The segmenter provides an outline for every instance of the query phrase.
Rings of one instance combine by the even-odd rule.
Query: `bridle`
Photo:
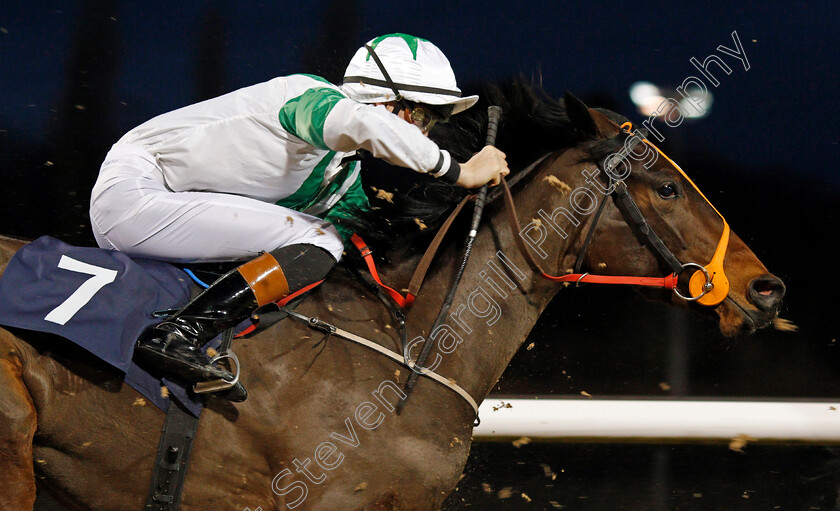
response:
[[[673,273],[663,277],[610,276],[579,273],[586,251],[591,243],[599,220],[607,201],[601,201],[579,252],[573,273],[555,276],[544,271],[531,253],[521,235],[522,229],[519,223],[510,187],[537,169],[542,167],[549,155],[540,158],[514,176],[510,184],[503,178],[499,187],[493,190],[487,198],[489,203],[502,195],[508,222],[516,245],[532,270],[545,279],[560,282],[636,285],[669,288],[685,301],[695,301],[701,305],[712,306],[719,304],[728,295],[729,283],[724,271],[723,264],[728,246],[730,230],[726,220],[678,165],[647,139],[634,133],[631,123],[627,122],[619,127],[625,133],[638,137],[673,166],[722,219],[724,228],[711,261],[705,266],[692,262],[682,263],[665,244],[647,221],[623,180],[615,180],[610,177],[608,183],[614,189],[609,193],[617,207],[623,214],[632,230],[643,237],[651,248],[667,265]],[[415,270],[406,297],[381,283],[377,275],[370,250],[357,234],[353,236],[353,241],[362,254],[377,284],[401,307],[408,307],[413,303],[433,258],[445,234],[467,202],[475,199],[475,194],[464,198],[441,227]],[[688,268],[696,269],[689,280],[689,295],[684,295],[677,288],[679,277]],[[611,157],[600,169],[608,176],[617,164]],[[413,365],[422,369],[428,351],[425,346]],[[399,411],[405,405],[413,385],[406,385],[406,396],[399,402]],[[406,347],[405,324],[403,320],[401,326],[404,352]],[[422,373],[415,370],[410,376],[409,383]],[[617,155],[627,157],[626,147]],[[403,317],[401,312],[394,317]]]
[[[710,262],[704,266],[694,263],[685,263],[683,267],[696,267],[697,271],[691,276],[689,284],[689,298],[677,293],[684,300],[695,301],[702,305],[713,306],[718,304],[725,299],[728,294],[730,285],[724,271],[724,260],[728,247],[730,228],[727,221],[682,169],[679,165],[662,152],[658,147],[643,137],[641,140],[669,162],[720,217],[723,223],[722,233]],[[627,122],[620,126],[623,132],[633,135],[632,123]]]
[[[532,269],[542,277],[557,282],[616,284],[627,284],[670,288],[682,299],[708,306],[715,306],[728,295],[729,283],[723,268],[723,261],[727,250],[730,230],[727,222],[680,167],[647,139],[640,139],[672,164],[723,220],[724,229],[711,261],[705,266],[692,262],[682,263],[665,244],[645,218],[623,180],[616,181],[610,178],[609,187],[614,188],[610,194],[617,207],[624,215],[633,231],[642,237],[651,249],[673,272],[665,278],[592,275],[580,272],[586,252],[593,238],[599,219],[607,201],[601,201],[578,253],[575,268],[572,273],[560,276],[551,275],[544,271],[531,253],[521,236],[521,229],[508,183],[503,181],[501,188],[509,224],[512,230],[517,247]],[[689,281],[689,295],[682,294],[677,287],[678,278],[685,269],[696,269]],[[622,131],[632,135],[632,126],[629,122],[622,125]],[[545,157],[525,170],[531,173]],[[609,161],[605,166],[612,170],[616,165]],[[518,172],[517,178],[525,177]]]
[[[674,288],[675,293],[683,299],[689,301],[693,301],[706,306],[715,306],[725,299],[728,294],[730,286],[724,271],[724,260],[728,247],[730,228],[726,220],[679,165],[666,155],[655,145],[643,137],[640,137],[643,142],[668,161],[720,217],[723,223],[723,229],[714,253],[709,263],[704,266],[696,263],[683,263],[679,271],[693,267],[697,270],[691,275],[689,283],[689,296],[683,296],[678,289]],[[618,207],[635,218],[641,213],[623,183],[616,190]],[[666,260],[674,271],[674,263],[680,264],[676,258],[664,244],[653,241],[655,251]],[[621,125],[621,130],[634,137],[632,122],[626,122]],[[651,236],[656,237],[655,233],[650,229]]]

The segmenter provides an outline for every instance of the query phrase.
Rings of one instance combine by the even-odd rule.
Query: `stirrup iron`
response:
[[[228,350],[218,354],[210,360],[211,364],[226,359],[231,361],[234,377],[231,381],[224,378],[194,383],[193,392],[200,394],[212,393],[230,389],[238,383],[240,375],[240,365],[237,357],[232,350]]]

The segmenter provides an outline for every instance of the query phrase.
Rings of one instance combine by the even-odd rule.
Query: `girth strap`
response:
[[[274,304],[269,304],[261,308],[261,310],[274,309],[294,320],[302,323],[309,327],[330,335],[334,335],[356,343],[373,350],[408,368],[450,389],[464,399],[472,408],[478,418],[478,405],[468,392],[451,380],[425,368],[414,369],[416,366],[414,362],[406,360],[403,356],[379,344],[348,331],[344,330],[317,318],[304,315],[287,308]]]
[[[170,400],[155,462],[149,495],[144,510],[149,511],[176,511],[179,506],[192,446],[195,436],[199,419],[188,412],[174,398]]]

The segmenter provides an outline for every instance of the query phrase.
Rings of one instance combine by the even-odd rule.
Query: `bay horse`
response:
[[[210,396],[201,419],[181,505],[181,510],[428,510],[438,509],[460,478],[470,450],[474,411],[461,397],[437,383],[421,377],[401,415],[393,410],[410,370],[368,349],[333,337],[326,340],[300,323],[286,320],[252,338],[238,340],[233,344],[244,370],[241,377],[251,396],[239,405]],[[83,355],[66,351],[59,340],[0,328],[0,508],[9,511],[32,511],[37,482],[70,509],[112,511],[144,507],[164,414],[123,383],[120,375]],[[553,296],[564,287],[534,274],[518,249],[501,204],[489,203],[452,310],[452,335],[431,354],[436,372],[456,382],[479,402],[487,396]],[[568,204],[569,190],[586,185],[583,172],[628,139],[615,113],[588,108],[577,100],[552,101],[521,85],[487,94],[504,107],[506,118],[499,133],[499,146],[508,156],[513,175],[524,175],[513,188],[513,199],[520,219],[540,219],[539,213]],[[722,236],[723,220],[667,159],[660,158],[649,168],[633,160],[625,183],[648,222],[680,261],[709,261]],[[593,214],[573,220],[557,217],[566,237],[550,231],[538,247],[548,255],[540,260],[548,272],[560,275],[574,266],[586,232],[595,231],[583,261],[590,272],[641,276],[664,275],[660,260],[635,233],[612,201],[607,202],[597,223]],[[785,285],[771,274],[740,238],[731,233],[723,267],[731,285],[726,298],[714,307],[689,306],[717,314],[720,329],[726,336],[767,326],[778,313]],[[368,287],[338,270],[296,309],[394,349],[400,340],[389,314]],[[406,318],[409,337],[427,336],[460,259],[460,245],[445,244]],[[380,267],[382,279],[398,288],[404,286],[420,255],[408,249]],[[466,133],[452,153],[476,151],[483,119],[481,111],[450,129]],[[0,237],[0,272],[24,242]]]

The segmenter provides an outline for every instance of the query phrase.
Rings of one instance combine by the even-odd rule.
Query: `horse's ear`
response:
[[[567,114],[569,118],[576,130],[593,137],[598,136],[598,129],[588,107],[579,99],[568,91],[565,92],[564,99]]]
[[[585,134],[591,137],[604,138],[608,138],[614,136],[619,133],[620,129],[618,125],[598,110],[590,109],[579,99],[570,93],[566,91],[564,98],[567,114],[576,130]]]

